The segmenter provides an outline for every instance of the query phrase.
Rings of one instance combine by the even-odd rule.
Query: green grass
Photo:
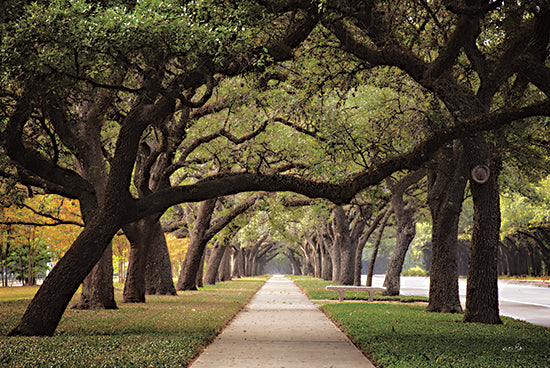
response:
[[[266,277],[241,279],[205,287],[198,291],[184,292],[175,297],[165,296],[147,296],[146,304],[122,304],[120,291],[115,292],[120,310],[86,311],[67,310],[64,315],[53,337],[9,337],[5,336],[19,321],[36,288],[0,288],[0,367],[186,367],[195,356],[202,351],[262,285]]]
[[[387,302],[369,303],[344,302],[323,304],[321,308],[350,338],[377,366],[385,368],[398,367],[472,367],[495,368],[550,367],[550,329],[505,317],[502,317],[504,325],[490,325],[462,323],[462,315],[425,312],[425,306]],[[316,279],[298,277],[297,281],[308,294],[315,295],[320,284]]]
[[[287,276],[290,278],[306,293],[311,300],[338,300],[338,291],[328,291],[325,289],[327,285],[333,285],[332,282],[316,278],[305,276]],[[428,302],[427,298],[419,296],[382,296],[380,292],[375,292],[374,296],[374,300],[383,301],[419,302]],[[344,294],[346,300],[368,300],[368,296],[366,292],[345,291]]]

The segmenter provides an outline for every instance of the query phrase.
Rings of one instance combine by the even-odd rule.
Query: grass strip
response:
[[[463,315],[425,312],[425,306],[408,304],[384,302],[366,303],[348,302],[334,303],[330,302],[320,307],[377,366],[385,368],[400,367],[473,367],[493,368],[514,367],[550,367],[550,329],[510,318],[502,317],[503,325],[489,325],[466,323],[461,322]],[[310,280],[297,278],[296,281],[308,295],[315,295],[319,285],[315,279]],[[311,291],[309,285],[314,285]]]
[[[327,281],[317,278],[306,276],[287,276],[290,278],[302,289],[311,300],[338,300],[338,291],[328,291],[325,289],[327,285],[333,285],[332,281]],[[374,300],[381,301],[419,302],[427,302],[428,298],[420,296],[382,296],[380,292],[375,292],[374,296]],[[366,292],[346,291],[344,293],[346,300],[368,300],[368,295]]]
[[[214,338],[265,282],[266,277],[240,279],[202,288],[198,291],[180,292],[178,296],[147,296],[146,304],[124,304],[121,300],[121,291],[116,291],[116,297],[120,310],[81,311],[67,309],[53,337],[9,337],[5,336],[19,321],[37,288],[0,288],[0,367],[186,367]]]

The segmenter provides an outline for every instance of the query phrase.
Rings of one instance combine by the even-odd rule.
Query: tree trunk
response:
[[[145,303],[145,272],[149,248],[152,238],[152,234],[143,230],[147,230],[146,223],[152,219],[144,218],[134,223],[128,224],[123,227],[126,236],[130,243],[130,251],[128,269],[126,280],[123,293],[123,303]]]
[[[500,229],[500,215],[498,182],[499,168],[491,159],[490,147],[486,142],[478,138],[474,145],[476,156],[472,163],[488,164],[490,172],[489,178],[485,183],[481,184],[470,178],[470,183],[474,208],[474,223],[468,268],[467,283],[466,308],[464,318],[464,322],[476,322],[488,324],[501,324],[502,322],[499,316],[498,293],[498,275],[497,271],[498,257],[498,249]]]
[[[323,241],[320,247],[321,247],[322,257],[322,271],[321,278],[326,281],[331,280],[332,276],[332,262],[329,251],[326,247],[326,245],[324,241]]]
[[[355,255],[354,276],[354,286],[361,286],[362,264],[363,250],[368,240],[379,224],[383,219],[388,211],[388,209],[383,209],[378,215],[371,224],[367,230],[360,238],[358,242],[356,251]],[[371,278],[372,280],[372,273]]]
[[[77,120],[74,127],[80,136],[81,140],[84,144],[82,153],[77,160],[78,171],[81,176],[94,186],[96,194],[96,201],[93,205],[89,202],[80,200],[82,217],[85,222],[97,208],[98,204],[104,202],[107,179],[103,173],[108,172],[107,163],[102,150],[100,125],[96,113],[100,105],[114,98],[113,94],[107,92],[98,98],[99,106],[84,106],[83,111],[89,111],[84,120]],[[114,297],[112,254],[112,245],[107,248],[97,264],[83,281],[80,300],[71,307],[75,309],[118,309]]]
[[[379,249],[379,248],[383,235],[385,229],[388,221],[393,211],[390,207],[383,216],[385,217],[381,220],[381,224],[375,241],[373,247],[370,260],[368,266],[366,282],[366,286],[372,286],[372,282],[374,267]]]
[[[414,238],[416,233],[416,222],[409,218],[408,220],[403,222],[402,226],[398,226],[398,230],[396,238],[396,243],[386,272],[386,276],[383,284],[386,289],[383,294],[384,295],[395,296],[400,294],[400,278],[405,257],[410,244]]]
[[[340,252],[340,257],[339,276],[336,283],[343,285],[353,285],[354,277],[354,263],[355,247],[351,240],[348,218],[342,206],[336,206],[334,210],[333,209],[335,241],[338,245],[334,248],[338,248]]]
[[[197,290],[196,283],[197,276],[207,242],[205,235],[210,225],[211,216],[214,210],[217,199],[212,199],[201,202],[193,230],[191,235],[190,242],[180,273],[176,286],[176,290]]]
[[[312,260],[315,256],[312,256],[313,251],[312,250],[312,245],[310,244],[310,240],[308,236],[306,236],[301,247],[302,254],[301,261],[303,268],[303,274],[309,276],[314,276],[315,269]]]
[[[240,246],[240,244],[238,244],[234,246],[235,253],[234,258],[235,260],[232,277],[235,278],[240,278],[244,276],[244,254],[243,250]]]
[[[145,291],[147,295],[177,295],[172,276],[172,268],[166,240],[162,227],[158,220],[150,226],[151,238],[150,248],[145,271]]]
[[[207,244],[207,240],[206,239],[204,249],[199,265],[197,272],[196,279],[196,287],[199,288],[204,286],[203,279],[205,264],[207,256],[208,250]]]
[[[216,281],[220,264],[225,251],[225,247],[220,241],[216,241],[208,260],[205,277],[203,282],[208,285],[215,285]]]
[[[114,298],[113,275],[112,246],[111,243],[104,252],[99,262],[94,266],[92,270],[82,283],[82,292],[79,301],[75,303],[70,307],[73,309],[118,309],[117,305]]]
[[[231,267],[230,263],[231,255],[231,248],[229,245],[225,245],[224,248],[224,252],[223,252],[221,261],[219,265],[218,273],[218,277],[220,282],[229,281],[231,280]]]
[[[318,242],[320,241],[316,240],[312,240],[315,242],[312,244],[314,251],[314,275],[317,279],[322,277],[323,260],[322,262],[322,249],[320,249],[324,246]]]
[[[128,224],[123,227],[131,246],[130,251],[127,281],[126,279],[123,295],[123,302],[145,302],[145,294],[155,295],[176,295],[176,291],[173,284],[171,270],[171,266],[167,246],[162,227],[159,221],[159,216],[155,215],[140,220],[134,223]]]
[[[299,275],[303,274],[301,272],[300,263],[295,255],[293,250],[289,249],[287,249],[284,253],[284,254],[287,258],[289,260],[293,275]]]
[[[254,276],[255,268],[255,260],[259,249],[263,242],[267,239],[268,235],[263,235],[253,246],[243,249],[245,252],[245,276]]]
[[[114,296],[113,277],[113,267],[112,246],[109,241],[109,245],[105,250],[98,262],[82,282],[82,290],[80,298],[78,302],[74,303],[71,307],[73,309],[85,310],[90,309],[118,309]],[[96,203],[92,206],[86,204],[81,201],[80,203],[83,220],[87,222],[97,208]],[[99,179],[98,184],[94,185],[98,188],[103,198],[103,182]]]
[[[396,244],[389,262],[384,283],[386,290],[383,294],[392,296],[399,295],[400,291],[400,277],[406,254],[410,244],[414,238],[416,233],[416,218],[415,220],[416,205],[412,199],[406,201],[402,198],[408,188],[422,179],[426,175],[426,170],[421,169],[410,173],[405,176],[396,184],[391,189],[392,193],[391,200],[393,210],[395,215],[397,226]]]
[[[462,313],[462,308],[460,303],[458,281],[459,274],[458,265],[458,231],[459,221],[467,178],[467,172],[462,144],[457,141],[441,148],[436,157],[437,169],[429,173],[428,188],[428,202],[432,218],[432,245],[430,265],[430,277],[429,304],[426,310],[430,312],[453,313]]]
[[[120,227],[116,222],[113,217],[103,213],[98,213],[87,225],[69,249],[46,278],[27,308],[20,322],[8,335],[13,336],[52,336],[66,308],[74,294],[84,279],[90,272],[105,252],[112,239]]]
[[[332,241],[328,232],[326,224],[323,226],[318,226],[316,230],[316,236],[320,244],[320,248],[322,260],[322,271],[321,278],[327,281],[332,279],[332,259],[330,254],[331,250]]]

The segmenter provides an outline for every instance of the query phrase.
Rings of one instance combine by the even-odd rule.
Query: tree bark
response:
[[[210,225],[210,221],[214,210],[217,199],[215,198],[201,202],[193,230],[191,235],[190,242],[176,286],[176,290],[197,290],[196,283],[197,275],[201,262],[208,239],[206,239],[205,235]]]
[[[259,249],[263,242],[267,239],[268,235],[267,234],[262,236],[259,240],[250,247],[245,248],[245,276],[254,276],[255,260],[258,254]]]
[[[244,254],[243,250],[239,244],[238,243],[234,245],[235,256],[234,257],[235,260],[232,277],[235,278],[240,278],[244,276]]]
[[[320,244],[320,248],[322,260],[322,271],[321,278],[327,281],[332,279],[332,262],[331,253],[332,241],[329,233],[327,224],[326,223],[321,226],[318,226],[316,230],[316,236]]]
[[[27,308],[20,322],[8,335],[13,336],[52,336],[64,312],[72,297],[84,279],[90,272],[105,252],[112,239],[120,227],[108,213],[98,213],[87,225],[69,249],[49,274]]]
[[[206,272],[204,280],[204,283],[208,285],[213,285],[216,283],[219,267],[225,251],[225,245],[219,241],[216,241],[213,248],[207,264]]]
[[[362,262],[363,252],[365,245],[372,234],[378,226],[385,216],[388,211],[387,207],[386,209],[382,210],[374,220],[364,234],[362,234],[358,242],[355,256],[354,277],[354,286],[361,286]]]
[[[224,251],[219,265],[218,272],[218,278],[220,282],[229,281],[231,280],[231,266],[230,262],[231,258],[231,248],[228,244],[224,246]]]
[[[372,286],[372,282],[374,267],[376,261],[379,248],[383,235],[385,229],[388,221],[390,217],[393,213],[393,209],[389,208],[384,215],[384,217],[381,221],[381,224],[375,241],[373,247],[370,260],[368,266],[366,282],[366,286]]]
[[[288,249],[284,251],[284,254],[287,258],[289,260],[293,276],[294,275],[302,275],[301,270],[300,263],[297,258],[294,251],[292,249]]]
[[[150,230],[152,234],[152,240],[150,244],[150,248],[145,271],[145,291],[147,295],[177,295],[172,276],[172,268],[166,240],[162,227],[159,221],[157,221],[151,226]]]
[[[79,301],[75,303],[70,307],[73,309],[119,309],[114,298],[113,274],[112,246],[110,243],[99,261],[84,280],[82,284],[82,292]]]
[[[331,280],[332,276],[332,261],[330,256],[330,252],[327,248],[327,244],[323,241],[321,244],[322,260],[322,271],[321,278],[326,281]]]
[[[475,152],[476,156],[472,158],[472,165],[477,163],[486,164],[491,171],[487,182],[481,184],[470,178],[470,183],[474,208],[474,223],[468,268],[467,283],[466,308],[464,316],[464,322],[478,322],[488,324],[501,324],[502,322],[499,316],[498,293],[498,274],[497,270],[500,227],[500,217],[498,179],[500,168],[491,158],[490,146],[481,138],[477,138],[470,152]]]
[[[430,271],[429,305],[426,310],[430,312],[453,313],[463,313],[459,297],[458,279],[459,275],[458,264],[458,231],[459,221],[467,178],[467,170],[462,145],[459,141],[441,148],[436,157],[437,168],[429,172],[428,187],[428,202],[432,219],[432,231]]]
[[[82,289],[79,301],[74,303],[71,307],[73,309],[85,310],[90,309],[118,309],[114,296],[113,277],[113,267],[112,246],[110,241],[109,244],[101,257],[97,263],[82,282]],[[91,206],[85,203],[81,202],[81,210],[82,216],[85,222],[92,217],[97,205]],[[104,185],[103,181],[98,180],[96,184],[97,189],[103,198]]]
[[[333,224],[335,237],[335,248],[339,249],[339,258],[340,262],[337,283],[343,285],[353,285],[354,279],[354,262],[355,248],[353,242],[351,241],[351,237],[348,218],[342,206],[336,206],[333,212],[334,220]]]
[[[203,253],[201,258],[197,272],[196,279],[196,288],[199,288],[204,286],[203,278],[204,272],[205,263],[207,258],[208,250],[209,248],[205,245],[207,245],[208,240],[206,240]]]
[[[408,188],[422,179],[426,174],[426,170],[420,169],[405,176],[395,185],[391,188],[392,192],[391,201],[396,220],[397,227],[396,244],[389,262],[384,283],[385,290],[384,295],[396,296],[400,294],[400,277],[406,254],[410,244],[414,238],[416,233],[416,224],[415,213],[417,209],[413,200],[404,201],[403,196]]]
[[[162,227],[159,221],[159,216],[155,215],[140,220],[136,222],[125,225],[123,228],[130,243],[130,252],[127,279],[124,286],[123,298],[123,302],[128,303],[134,303],[145,302],[145,295],[176,295],[176,291],[172,280],[171,269],[171,265],[166,242]]]
[[[128,224],[123,227],[126,236],[130,243],[130,251],[127,275],[123,293],[123,303],[145,303],[145,273],[147,260],[149,252],[149,247],[152,240],[152,233],[148,232],[146,224],[152,218],[144,218],[134,223]]]

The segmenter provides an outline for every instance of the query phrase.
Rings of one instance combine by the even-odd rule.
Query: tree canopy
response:
[[[516,130],[547,123],[550,113],[548,51],[550,8],[547,0],[521,2],[469,0],[456,3],[448,1],[224,1],[208,0],[187,2],[175,0],[107,1],[61,0],[31,2],[11,0],[2,5],[7,10],[2,17],[0,55],[2,176],[26,186],[80,200],[85,228],[36,296],[16,334],[50,334],[74,291],[121,227],[184,202],[197,202],[247,191],[290,191],[313,198],[325,198],[337,204],[349,203],[357,194],[398,172],[423,168],[445,143],[460,138],[466,152],[467,166],[486,165],[494,172],[500,171],[490,146],[497,147],[506,132],[501,129],[513,123]],[[492,216],[497,208],[483,214],[481,200],[495,204],[496,176],[491,186],[471,185],[479,226],[487,223],[482,215]],[[46,319],[35,314],[49,293],[63,286],[64,293]],[[474,239],[488,231],[474,225]]]

